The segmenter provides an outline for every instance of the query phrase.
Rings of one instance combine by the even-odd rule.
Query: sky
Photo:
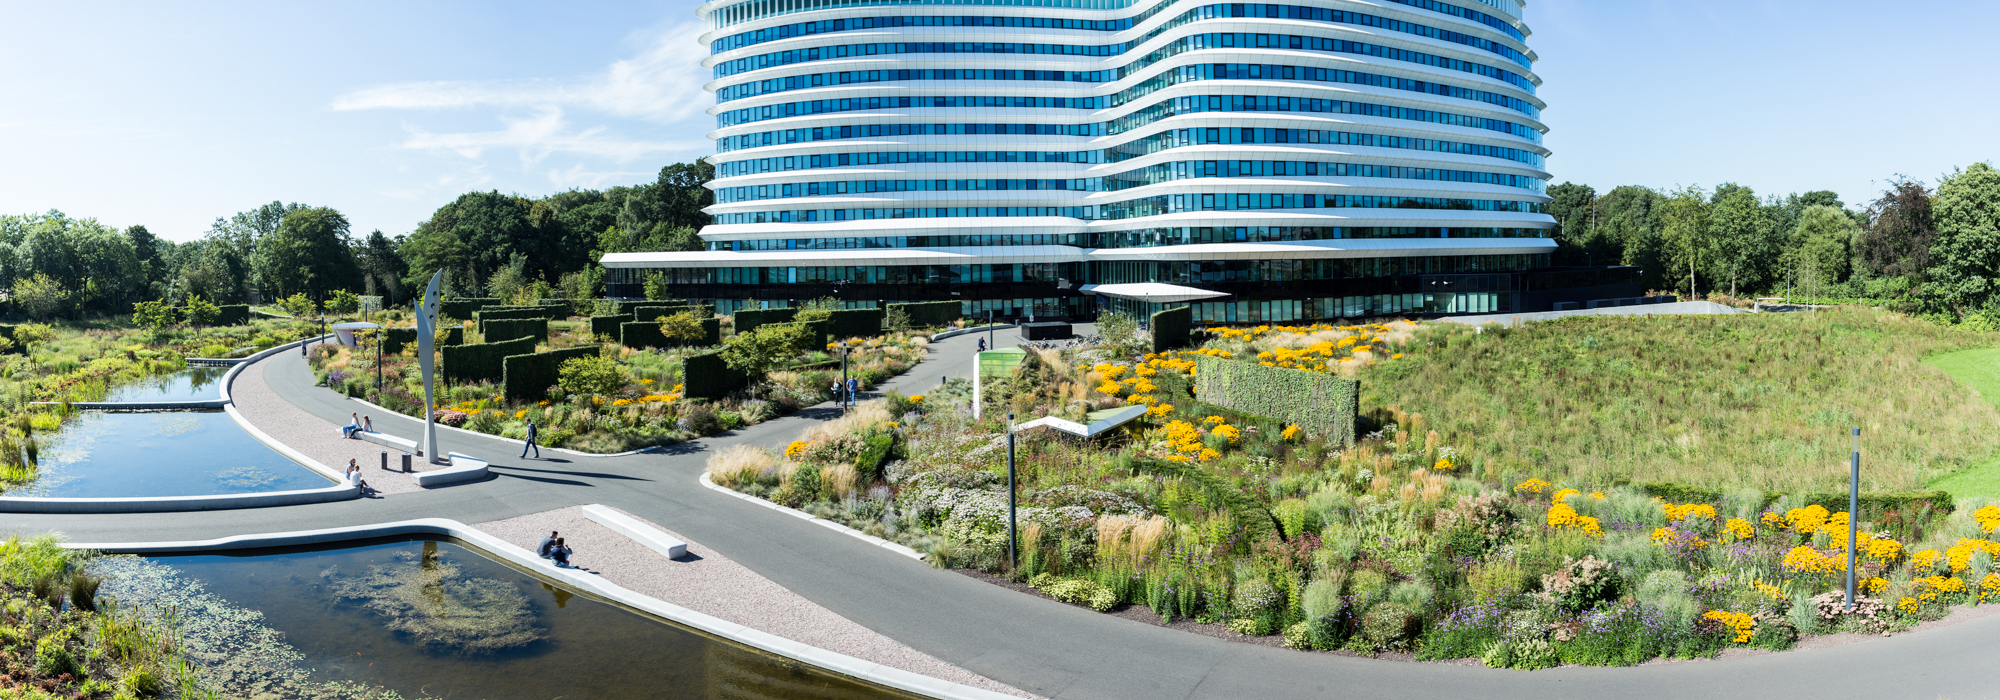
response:
[[[348,216],[356,233],[404,234],[463,192],[488,189],[530,195],[653,181],[660,167],[713,153],[708,94],[692,0],[548,3],[436,1],[312,3],[0,2],[0,213],[63,212],[121,227],[137,224],[173,241],[199,238],[215,219],[276,200],[334,207]],[[2000,158],[2000,92],[1989,72],[1992,28],[2000,25],[2000,2],[1961,0],[1909,3],[1849,0],[1531,0],[1527,17],[1539,63],[1554,182],[1667,188],[1737,182],[1766,195],[1832,189],[1851,205],[1874,198],[1897,173],[1934,183],[1956,167]]]

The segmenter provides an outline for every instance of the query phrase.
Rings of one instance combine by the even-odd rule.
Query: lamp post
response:
[[[841,404],[843,417],[847,415],[848,409],[853,400],[852,392],[848,391],[849,369],[849,348],[847,343],[839,342],[841,353],[842,377],[841,382],[843,400]]]
[[[995,344],[997,342],[996,337],[997,309],[989,309],[989,337],[988,350],[997,349]]]
[[[1858,509],[1859,447],[1860,428],[1855,426],[1852,430],[1853,442],[1850,464],[1850,494],[1848,516],[1846,579],[1846,612],[1852,613],[1855,608],[1857,575],[1855,570],[1856,562],[1855,552],[1859,514]]]
[[[1007,416],[1008,476],[1008,538],[1009,571],[1011,572],[1018,566],[1017,547],[1018,538],[1017,531],[1017,501],[1016,482],[1014,414],[1010,412]]]

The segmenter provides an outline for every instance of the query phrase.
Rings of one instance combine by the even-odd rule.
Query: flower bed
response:
[[[1192,391],[1196,356],[1314,372],[1356,375],[1395,370],[1407,355],[1435,351],[1412,324],[1210,331],[1212,341],[1194,350],[1127,357],[1101,347],[1074,351],[1034,350],[1009,376],[988,378],[984,419],[972,418],[970,388],[957,379],[925,397],[892,397],[810,431],[781,451],[734,447],[709,461],[711,480],[918,549],[936,566],[980,569],[1026,583],[1053,598],[1102,611],[1143,605],[1165,621],[1189,619],[1249,635],[1276,636],[1295,649],[1409,653],[1426,660],[1474,658],[1489,666],[1536,670],[1560,664],[1630,665],[1661,657],[1710,657],[1729,647],[1788,649],[1804,634],[1893,631],[1942,616],[1950,606],[2000,601],[1999,543],[2000,507],[1968,499],[1953,509],[1913,505],[1864,513],[1857,563],[1865,597],[1852,613],[1840,606],[1848,513],[1830,512],[1807,496],[1731,490],[1702,501],[1668,501],[1629,485],[1572,483],[1500,473],[1444,438],[1423,415],[1382,407],[1352,447],[1334,436],[1206,404]],[[1044,431],[1017,434],[1015,468],[1019,491],[1019,561],[1007,561],[1006,413],[1023,422],[1051,414],[1077,419],[1093,410],[1147,404],[1148,417],[1098,443]]]

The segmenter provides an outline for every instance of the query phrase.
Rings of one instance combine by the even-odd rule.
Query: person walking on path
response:
[[[854,405],[858,402],[858,378],[848,378],[846,387],[847,395],[847,402],[850,407]]]
[[[843,405],[844,399],[842,395],[843,386],[839,381],[835,381],[831,386],[831,393],[832,401],[839,405]]]
[[[557,539],[558,531],[552,531],[549,535],[541,539],[536,550],[538,556],[545,559],[551,558],[551,551],[556,545],[559,540]]]
[[[537,427],[532,419],[529,419],[526,424],[526,438],[521,458],[527,458],[529,450],[533,449],[536,459],[539,459],[539,446],[537,445],[538,433]]]
[[[985,339],[982,338],[977,340],[977,352],[985,352],[987,348]]]

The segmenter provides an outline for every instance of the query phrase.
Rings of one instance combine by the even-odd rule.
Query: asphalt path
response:
[[[473,524],[591,502],[615,506],[675,530],[842,616],[935,657],[1027,691],[1060,700],[1214,698],[1600,698],[2000,698],[1994,644],[2000,641],[2000,615],[1907,635],[1838,647],[1724,660],[1653,664],[1634,668],[1564,668],[1532,672],[1361,659],[1232,642],[1148,625],[1010,591],[923,564],[849,536],[702,487],[697,480],[709,450],[737,443],[781,445],[810,423],[839,415],[829,404],[737,431],[640,455],[592,459],[545,451],[543,459],[520,459],[520,442],[441,431],[443,448],[490,460],[496,476],[484,481],[386,497],[289,507],[211,512],[120,515],[9,515],[1,531],[59,531],[74,541],[120,542],[186,540],[440,517]],[[360,405],[314,385],[301,357],[280,353],[265,372],[275,391],[306,411],[340,424]],[[970,376],[975,336],[963,336],[934,343],[930,359],[880,388],[921,394],[949,376]],[[383,431],[416,440],[420,424],[391,418],[376,422]],[[997,337],[1004,348],[1019,339],[1002,330]]]

